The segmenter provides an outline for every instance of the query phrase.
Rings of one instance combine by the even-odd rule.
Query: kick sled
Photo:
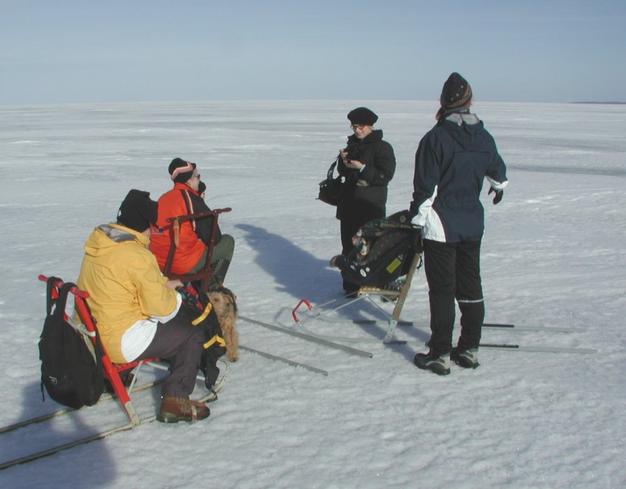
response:
[[[94,350],[94,355],[99,355],[102,365],[104,378],[108,383],[114,397],[116,397],[121,408],[128,418],[130,424],[135,426],[140,424],[140,419],[131,400],[131,394],[139,375],[139,371],[141,367],[148,364],[156,366],[157,358],[153,358],[120,364],[111,361],[97,333],[97,328],[86,301],[89,293],[74,286],[69,291],[74,299],[74,307],[79,319],[79,324],[66,315],[65,319],[75,327],[78,333],[88,337]],[[48,295],[47,300],[54,304],[64,283],[62,279],[54,277],[49,278],[44,275],[39,275],[39,280],[48,283]]]
[[[371,221],[362,227],[353,238],[354,250],[347,256],[339,255],[331,259],[331,265],[341,270],[343,279],[356,285],[356,290],[345,298],[334,299],[314,307],[308,299],[302,298],[292,310],[291,314],[294,322],[299,325],[312,320],[329,320],[341,310],[366,300],[386,317],[387,327],[383,343],[395,342],[395,330],[400,320],[401,313],[415,274],[422,264],[421,228],[410,223],[410,217],[406,211],[402,211],[383,219]],[[393,311],[389,313],[380,303],[381,298],[385,302],[394,303]],[[304,305],[307,310],[299,316],[299,313]]]
[[[74,307],[77,317],[72,318],[64,314],[64,318],[76,329],[76,333],[84,335],[90,342],[93,348],[94,357],[98,357],[102,364],[102,373],[112,395],[117,399],[120,406],[128,418],[130,424],[134,426],[141,424],[141,420],[131,400],[131,394],[139,377],[140,371],[143,366],[158,370],[169,370],[168,366],[162,363],[159,358],[153,357],[125,363],[113,363],[108,356],[105,346],[101,341],[96,322],[92,315],[86,300],[89,296],[88,292],[73,286],[69,291],[74,299]],[[47,301],[53,305],[59,296],[59,292],[64,284],[62,279],[55,277],[48,278],[44,275],[39,275],[39,280],[48,283]],[[225,378],[225,372],[215,383],[207,395],[200,400],[208,402],[217,399],[217,392],[222,388]],[[141,387],[141,389],[159,384],[159,379]],[[197,380],[204,380],[204,376],[198,375]],[[227,370],[229,364],[223,363]]]
[[[94,357],[100,359],[102,369],[101,373],[110,386],[109,391],[101,394],[102,390],[96,390],[97,394],[87,405],[98,405],[115,397],[129,422],[57,445],[9,460],[0,462],[0,471],[17,465],[26,463],[52,455],[68,449],[106,438],[115,434],[134,429],[138,426],[152,422],[156,419],[156,415],[139,415],[131,399],[131,394],[148,390],[162,382],[157,378],[146,383],[137,382],[140,369],[145,366],[161,370],[169,368],[158,362],[158,358],[152,358],[120,364],[111,362],[106,350],[100,341],[96,323],[91,314],[86,301],[88,293],[71,284],[62,291],[65,284],[61,278],[39,275],[38,279],[48,284],[46,300],[48,304],[48,316],[53,307],[57,306],[57,300],[62,292],[66,292],[73,297],[77,317],[69,317],[62,308],[63,319],[69,324],[68,328],[74,328],[77,335],[93,346]],[[64,415],[69,415],[79,409],[83,404],[72,407],[67,406],[46,414],[16,422],[0,428],[0,434],[4,435],[37,424],[52,420]],[[217,400],[217,393],[223,387],[226,375],[226,369],[209,392],[197,401],[208,402]],[[197,381],[204,381],[204,377],[198,374]],[[228,370],[228,364],[224,365]]]

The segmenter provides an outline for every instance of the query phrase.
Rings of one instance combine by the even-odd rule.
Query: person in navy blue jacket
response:
[[[414,189],[410,210],[413,223],[422,226],[425,268],[429,291],[431,337],[428,343],[429,353],[417,353],[414,359],[415,366],[443,375],[450,373],[450,358],[463,368],[478,368],[478,350],[485,311],[482,290],[479,259],[484,226],[484,212],[480,199],[484,178],[489,182],[494,205],[501,201],[507,182],[505,164],[498,152],[494,140],[475,114],[471,113],[472,91],[470,84],[459,73],[452,73],[444,84],[440,99],[441,106],[436,116],[438,122],[421,140],[415,156]],[[452,335],[455,318],[455,298],[461,313],[461,333],[456,347],[452,349]]]

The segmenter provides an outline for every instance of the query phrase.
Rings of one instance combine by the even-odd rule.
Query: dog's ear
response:
[[[231,308],[230,303],[230,299],[226,296],[220,292],[213,291],[208,293],[209,300],[213,306],[217,315],[220,319],[226,315],[230,313]]]
[[[207,293],[208,296],[211,297],[211,294],[220,295],[227,299],[226,302],[232,304],[233,310],[236,315],[237,313],[237,299],[235,294],[229,289],[221,285],[209,289]]]

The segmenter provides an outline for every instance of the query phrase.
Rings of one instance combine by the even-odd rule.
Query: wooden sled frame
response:
[[[356,292],[354,298],[351,298],[339,306],[328,308],[338,302],[338,299],[333,299],[314,308],[307,299],[302,298],[292,310],[292,318],[295,323],[300,325],[309,320],[324,318],[336,313],[342,309],[363,300],[367,300],[379,310],[387,317],[387,328],[386,333],[383,339],[383,343],[392,343],[396,341],[395,336],[395,330],[400,320],[400,316],[414,276],[421,264],[422,256],[422,252],[416,252],[413,256],[409,270],[405,276],[405,282],[399,290],[392,290],[378,287],[364,286],[360,287]],[[384,297],[391,301],[395,301],[395,305],[391,314],[378,304],[372,297]],[[308,310],[307,316],[302,319],[298,318],[297,311],[304,304]]]
[[[184,282],[201,281],[200,291],[206,293],[208,289],[209,282],[213,275],[214,271],[211,265],[211,260],[216,240],[218,220],[218,216],[223,213],[229,212],[233,209],[227,207],[199,213],[175,216],[167,219],[168,225],[164,228],[168,230],[170,241],[166,262],[162,273],[167,277],[172,280],[178,279]],[[179,274],[171,273],[171,269],[174,259],[176,249],[179,243],[179,237],[180,227],[184,222],[213,217],[211,228],[210,240],[207,246],[206,260],[201,270],[195,273]]]
[[[102,358],[103,371],[105,379],[110,383],[114,394],[117,398],[122,409],[127,416],[131,425],[135,426],[140,424],[140,419],[131,401],[130,396],[133,387],[138,376],[139,370],[141,366],[147,363],[159,360],[155,358],[144,359],[122,364],[116,364],[111,361],[98,335],[96,335],[96,323],[92,316],[86,301],[89,296],[88,292],[81,290],[76,286],[69,289],[74,298],[75,308],[85,329],[80,332],[88,336],[94,346],[97,340],[103,353]],[[51,289],[51,300],[55,301],[58,296],[59,290],[64,283],[62,279],[58,279],[54,283]],[[121,372],[132,371],[133,376],[133,380],[127,389],[120,376]],[[48,277],[44,275],[38,275],[40,281],[47,282]]]

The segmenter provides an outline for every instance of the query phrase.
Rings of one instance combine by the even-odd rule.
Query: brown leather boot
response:
[[[157,416],[158,421],[166,423],[175,423],[182,421],[193,422],[207,418],[210,414],[210,410],[204,403],[191,400],[185,397],[176,397],[167,395],[162,398],[159,414]]]

